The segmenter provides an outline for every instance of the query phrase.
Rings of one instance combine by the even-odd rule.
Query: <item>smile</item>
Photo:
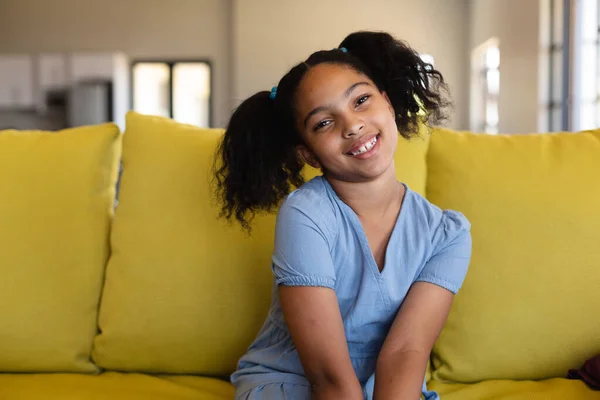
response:
[[[379,134],[372,139],[366,143],[356,150],[348,153],[350,155],[355,156],[363,154],[367,152],[373,148],[377,142],[379,138]]]

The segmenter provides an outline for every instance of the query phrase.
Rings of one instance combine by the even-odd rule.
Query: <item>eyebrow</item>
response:
[[[305,128],[307,124],[309,119],[314,115],[320,112],[327,110],[330,106],[319,106],[314,109],[308,113],[304,121],[304,126]],[[362,81],[353,84],[344,92],[343,97],[345,99],[349,97],[353,90],[357,87],[362,85],[366,85],[371,86],[370,82]]]

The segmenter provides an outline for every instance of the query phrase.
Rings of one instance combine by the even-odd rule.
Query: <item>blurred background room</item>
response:
[[[334,48],[349,32],[363,29],[388,31],[412,45],[443,74],[450,86],[455,107],[448,127],[492,134],[583,130],[600,126],[599,0],[377,0],[368,2],[351,0],[102,0],[0,0],[0,128],[57,130],[61,128],[115,121],[123,130],[126,111],[131,109],[147,114],[160,115],[203,127],[224,127],[232,110],[242,99],[260,90],[269,90],[289,68],[315,50]]]

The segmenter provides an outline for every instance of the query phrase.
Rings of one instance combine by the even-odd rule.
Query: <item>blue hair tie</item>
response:
[[[348,53],[348,49],[344,47],[341,47],[338,49],[345,53]]]
[[[277,92],[277,86],[273,86],[271,90],[271,92],[269,96],[270,99],[273,100],[275,99]]]

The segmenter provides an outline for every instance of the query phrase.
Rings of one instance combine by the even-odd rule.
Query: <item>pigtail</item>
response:
[[[358,32],[348,35],[339,46],[347,49],[350,55],[357,58],[369,69],[376,84],[386,92],[396,113],[396,121],[400,134],[407,138],[417,135],[421,124],[434,125],[442,122],[447,119],[446,109],[451,105],[448,88],[441,73],[430,64],[422,60],[418,53],[405,43],[384,32]]]
[[[234,217],[246,231],[251,232],[250,223],[256,212],[263,211],[272,212],[280,202],[291,190],[291,184],[299,187],[302,183],[300,173],[303,164],[298,158],[294,144],[290,142],[293,137],[284,133],[275,108],[276,99],[267,90],[256,94],[244,101],[234,112],[222,140],[217,149],[215,164],[216,193],[222,205],[221,216],[231,221]]]

